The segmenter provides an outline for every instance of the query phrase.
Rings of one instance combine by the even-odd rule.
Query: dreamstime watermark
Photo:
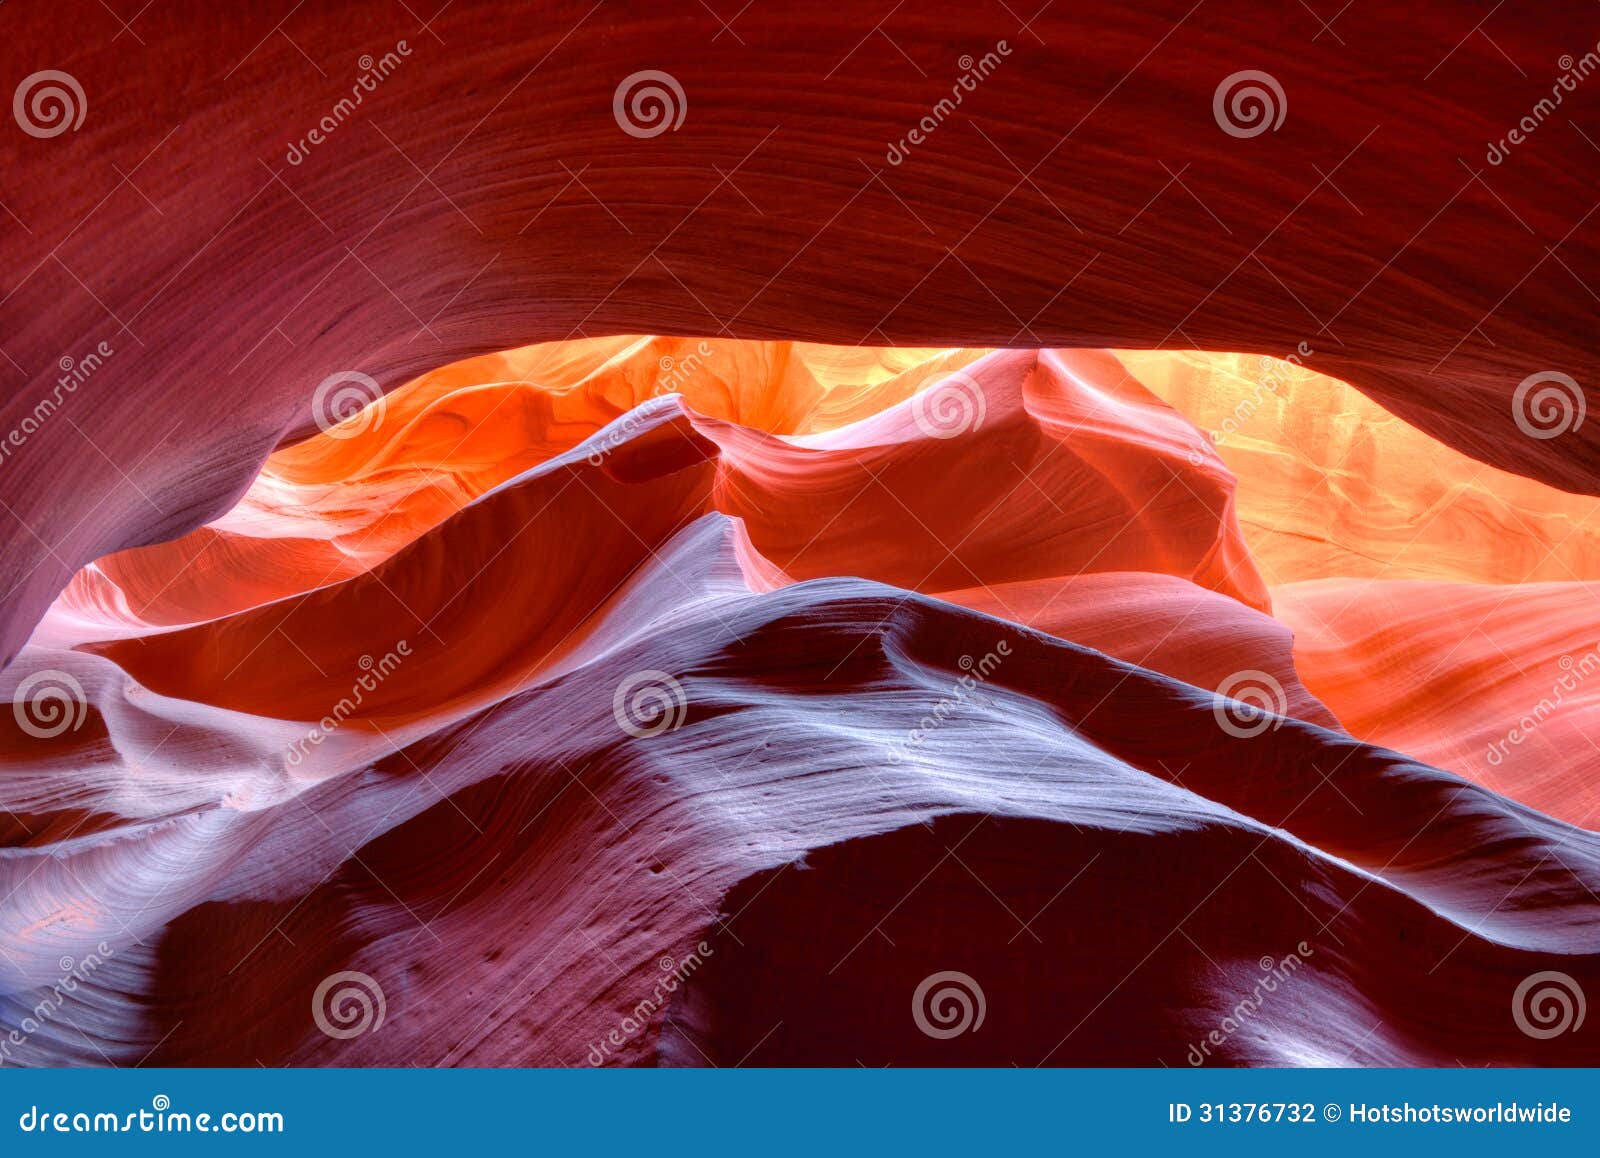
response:
[[[1512,149],[1526,141],[1563,102],[1565,94],[1575,92],[1579,84],[1600,68],[1600,43],[1575,61],[1571,54],[1564,54],[1557,62],[1563,73],[1551,87],[1551,96],[1540,99],[1521,120],[1498,141],[1488,143],[1486,158],[1489,164],[1497,166],[1508,158]]]
[[[1578,429],[1588,413],[1585,393],[1576,380],[1564,373],[1551,369],[1530,375],[1521,381],[1513,393],[1512,408],[1513,418],[1520,432],[1534,439],[1547,440]]]
[[[668,672],[651,669],[630,673],[616,688],[613,699],[613,715],[618,726],[627,734],[639,740],[677,730],[683,724],[687,710],[688,697],[683,685]]]
[[[988,78],[1013,51],[1006,40],[999,40],[993,49],[976,59],[970,54],[960,56],[958,63],[963,73],[952,86],[950,96],[941,98],[905,137],[887,146],[886,159],[891,166],[899,166],[909,155],[912,147],[924,144],[963,101],[965,94],[975,92],[980,82]]]
[[[1011,652],[1010,640],[1003,639],[976,661],[971,655],[963,654],[957,664],[965,674],[958,678],[947,695],[943,696],[906,736],[902,742],[888,747],[889,763],[899,764],[909,756],[912,749],[918,748],[931,733],[944,725],[970,698],[975,690],[982,686]]]
[[[657,963],[662,975],[655,983],[651,993],[636,1004],[600,1042],[592,1044],[587,1056],[589,1064],[596,1067],[602,1066],[614,1051],[624,1046],[652,1023],[655,1016],[681,986],[715,953],[706,941],[701,941],[679,960],[669,955],[661,957]]]
[[[1236,138],[1253,138],[1270,130],[1275,132],[1285,121],[1287,110],[1287,98],[1281,85],[1271,74],[1258,70],[1241,70],[1226,77],[1216,88],[1213,98],[1213,113],[1215,121],[1224,132]]]
[[[1213,714],[1222,730],[1235,738],[1248,739],[1280,727],[1288,709],[1287,696],[1280,682],[1270,673],[1256,669],[1247,669],[1228,676],[1215,691],[1213,702]]]
[[[33,1104],[18,1117],[18,1127],[23,1133],[55,1134],[106,1134],[271,1133],[282,1134],[285,1130],[285,1118],[281,1112],[265,1111],[188,1112],[171,1110],[171,1097],[158,1093],[151,1100],[151,1108],[120,1114],[101,1110],[94,1112],[52,1111]]]
[[[345,370],[329,375],[314,389],[311,412],[320,431],[336,439],[353,438],[382,425],[386,407],[386,396],[376,379],[359,371]]]
[[[1197,1043],[1191,1043],[1186,1059],[1192,1067],[1200,1067],[1210,1057],[1213,1050],[1224,1045],[1231,1036],[1258,1014],[1278,988],[1294,978],[1315,951],[1304,941],[1299,941],[1292,952],[1278,960],[1268,955],[1261,957],[1258,963],[1261,976],[1257,979],[1250,993],[1235,1004],[1218,1025]]]
[[[87,716],[87,698],[81,683],[70,673],[55,669],[44,669],[32,673],[18,683],[12,694],[14,719],[21,730],[35,739],[53,739],[69,731],[78,731]]]
[[[75,359],[69,355],[59,358],[58,365],[61,373],[50,393],[39,400],[31,410],[0,441],[0,464],[21,447],[60,409],[67,397],[75,393],[115,352],[109,342],[101,341],[90,351]]]
[[[928,1037],[944,1040],[981,1029],[986,1015],[986,998],[978,982],[968,974],[958,971],[941,971],[928,976],[919,983],[912,996],[912,1018],[917,1028]]]
[[[14,92],[13,115],[20,128],[30,136],[41,139],[52,138],[80,128],[84,122],[87,110],[87,100],[82,86],[71,74],[57,70],[42,70],[25,77]]]
[[[369,655],[362,655],[358,664],[363,673],[352,685],[349,694],[342,698],[307,734],[290,745],[286,752],[286,761],[292,767],[302,763],[310,749],[319,746],[351,716],[361,707],[367,694],[372,692],[389,677],[412,652],[409,642],[403,639],[376,661]]]
[[[704,360],[712,356],[714,350],[707,341],[701,340],[689,355],[676,359],[669,355],[662,356],[658,362],[660,374],[651,391],[651,395],[656,397],[681,391],[681,387],[698,373]]]
[[[79,987],[86,984],[95,971],[114,955],[114,950],[103,940],[91,952],[79,959],[64,955],[58,962],[61,975],[32,1009],[0,1041],[0,1065],[12,1062],[14,1051],[22,1048],[33,1035],[52,1021]]]
[[[1546,1040],[1581,1029],[1586,1015],[1586,1000],[1583,990],[1575,978],[1563,972],[1551,970],[1534,973],[1519,983],[1512,997],[1512,1017],[1519,1030],[1530,1038]]]
[[[1520,745],[1536,731],[1561,708],[1569,693],[1574,692],[1582,681],[1600,670],[1600,644],[1576,659],[1568,653],[1559,657],[1557,664],[1564,672],[1551,687],[1550,693],[1542,698],[1499,740],[1489,745],[1486,751],[1486,761],[1496,767],[1503,763],[1511,747]]]
[[[956,371],[929,388],[918,392],[911,398],[911,412],[914,423],[923,434],[936,439],[949,439],[978,430],[986,419],[986,397],[982,386],[975,377],[964,371]]]
[[[350,96],[341,98],[317,123],[306,135],[288,146],[285,158],[289,165],[297,166],[307,159],[314,147],[324,144],[341,125],[352,116],[364,100],[365,95],[376,91],[380,84],[390,76],[411,53],[408,42],[403,39],[398,41],[393,49],[376,59],[370,54],[361,55],[357,63],[361,71],[350,91]]]
[[[1301,368],[1305,360],[1314,356],[1315,351],[1309,342],[1301,340],[1295,351],[1282,359],[1263,355],[1260,359],[1260,372],[1247,395],[1239,399],[1217,427],[1207,432],[1206,436],[1214,447],[1220,445],[1227,439],[1236,434],[1254,419],[1265,403],[1268,396],[1276,397],[1281,389],[1291,380],[1287,367]],[[1207,457],[1202,448],[1192,448],[1187,455],[1190,465],[1199,466]]]
[[[675,131],[683,124],[687,111],[687,99],[683,87],[671,74],[658,70],[642,70],[625,77],[615,89],[612,105],[614,120],[624,132],[636,138],[649,139],[668,131]]]
[[[703,339],[690,353],[675,359],[670,355],[663,355],[658,361],[659,375],[648,392],[648,399],[681,392],[683,387],[699,372],[705,360],[712,356],[714,349]],[[606,456],[628,442],[647,423],[647,418],[639,414],[639,407],[635,406],[604,430],[587,455],[587,461],[592,466],[601,466]]]
[[[320,1031],[329,1037],[338,1040],[348,1040],[380,1029],[386,1016],[386,999],[380,984],[370,975],[357,971],[341,971],[324,978],[314,992],[311,1004],[313,1020]]]

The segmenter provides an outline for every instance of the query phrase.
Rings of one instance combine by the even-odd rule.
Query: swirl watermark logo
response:
[[[386,1014],[386,1003],[383,990],[375,978],[359,971],[343,971],[328,976],[318,986],[312,998],[312,1015],[317,1028],[327,1036],[339,1040],[351,1039],[380,1029]]]
[[[645,670],[630,674],[617,686],[613,699],[613,715],[619,727],[630,736],[643,739],[677,730],[684,722],[687,706],[687,695],[681,683],[670,674],[659,670]]]
[[[1517,986],[1512,999],[1512,1016],[1519,1030],[1530,1038],[1545,1040],[1580,1029],[1586,1016],[1586,1000],[1582,989],[1575,978],[1561,971],[1542,971],[1528,976]]]
[[[969,975],[958,971],[942,971],[928,976],[917,986],[912,999],[912,1015],[917,1028],[927,1036],[938,1039],[949,1039],[981,1028],[986,1015],[986,998],[977,981]]]
[[[1258,70],[1242,70],[1228,76],[1218,85],[1213,98],[1213,115],[1218,126],[1231,136],[1243,139],[1256,137],[1268,131],[1276,131],[1285,121],[1288,101],[1281,85],[1271,74]]]
[[[1527,376],[1515,389],[1512,403],[1513,419],[1522,433],[1534,439],[1547,440],[1578,429],[1586,418],[1587,408],[1585,392],[1571,376],[1552,370],[1546,370]]]
[[[12,695],[14,716],[21,730],[37,739],[51,739],[81,727],[87,713],[87,698],[80,682],[69,673],[54,669],[45,669],[31,674],[18,684]]]
[[[963,371],[957,371],[930,388],[913,396],[911,406],[913,421],[924,434],[932,438],[947,439],[975,431],[981,427],[986,417],[986,398],[982,387],[973,376]]]
[[[333,438],[346,439],[358,436],[382,425],[385,407],[385,396],[380,385],[371,377],[358,371],[346,370],[329,375],[315,389],[312,401],[313,417],[319,429]]]
[[[681,84],[671,74],[658,70],[641,70],[626,77],[616,88],[613,99],[613,115],[619,127],[631,136],[642,139],[652,138],[670,130],[675,131],[683,124],[687,110],[687,99]]]
[[[1277,679],[1269,673],[1254,668],[1230,674],[1215,691],[1213,712],[1220,727],[1232,737],[1248,739],[1281,726],[1288,707],[1285,691]]]
[[[57,70],[43,70],[29,75],[18,85],[13,98],[14,119],[26,134],[41,139],[52,138],[80,128],[86,118],[87,102],[84,91],[76,78],[65,72]]]

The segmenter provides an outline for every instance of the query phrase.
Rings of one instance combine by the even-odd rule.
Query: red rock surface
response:
[[[1587,829],[1589,761],[1567,755],[1593,721],[1593,698],[1574,698],[1537,738],[1549,774],[1519,763],[1492,777],[1458,759],[1519,695],[1516,672],[1556,649],[1596,594],[1583,584],[1485,584],[1334,578],[1264,587],[1251,552],[1286,532],[1235,521],[1261,497],[1161,395],[1189,371],[1191,407],[1225,406],[1237,359],[1047,351],[922,351],[620,339],[512,351],[427,375],[327,432],[278,453],[229,516],[180,540],[103,558],[74,578],[0,684],[35,714],[4,738],[6,1011],[20,1023],[69,959],[97,966],[12,1060],[37,1063],[255,1064],[1572,1064],[1597,1058],[1583,1033],[1531,1037],[1511,999],[1526,979],[1556,969],[1580,992],[1600,986],[1600,839]],[[1374,478],[1419,435],[1397,427],[1367,448]],[[943,1037],[967,983],[984,1003],[984,1024]],[[61,718],[28,682],[47,676],[83,689]],[[1282,426],[1262,420],[1256,443],[1298,456]],[[1528,510],[1566,497],[1528,483]],[[1327,546],[1308,541],[1300,566],[1320,566]],[[1441,478],[1468,460],[1441,450]]]
[[[0,428],[15,428],[55,386],[62,357],[80,362],[103,339],[116,351],[81,388],[71,422],[49,421],[0,472],[4,654],[12,654],[74,571],[100,555],[173,537],[227,511],[275,444],[313,429],[312,395],[329,375],[358,370],[388,388],[458,358],[543,340],[647,332],[881,344],[1173,347],[1288,355],[1307,343],[1319,369],[1351,382],[1439,439],[1485,461],[1587,494],[1600,489],[1600,423],[1543,442],[1519,435],[1510,398],[1527,375],[1555,369],[1592,391],[1600,370],[1592,342],[1600,153],[1589,146],[1600,89],[1584,85],[1500,167],[1485,157],[1553,86],[1559,62],[1600,42],[1600,11],[1578,0],[1542,5],[1537,17],[1468,11],[1451,2],[1352,6],[1325,30],[1303,6],[1150,1],[1047,6],[1026,25],[1005,6],[755,5],[737,15],[673,6],[647,12],[558,0],[525,7],[459,0],[427,24],[390,0],[318,5],[159,3],[123,29],[97,0],[6,11],[6,77],[63,69],[81,84],[87,109],[79,129],[48,138],[0,133],[5,209],[0,227]],[[1212,112],[1217,85],[1243,67],[1271,73],[1286,93],[1278,130],[1242,140],[1220,130]],[[647,68],[669,72],[685,92],[682,124],[647,140],[620,130],[611,99],[624,78]],[[898,167],[887,153],[1002,39],[1010,53]],[[397,61],[321,143],[291,152],[387,53]]]
[[[1593,335],[1600,267],[1600,83],[1553,87],[1600,44],[1595,5],[1295,5],[1172,0],[1045,5],[1027,21],[1007,4],[663,6],[455,1],[430,16],[387,0],[320,5],[64,2],[0,7],[0,75],[15,96],[0,142],[0,694],[0,1029],[0,1064],[1596,1064],[1600,1048],[1581,1002],[1600,991],[1600,841],[1594,825],[1600,422],[1582,419],[1600,373]],[[1243,70],[1270,76],[1278,120],[1243,130],[1221,98]],[[668,77],[669,125],[623,99],[645,70]]]

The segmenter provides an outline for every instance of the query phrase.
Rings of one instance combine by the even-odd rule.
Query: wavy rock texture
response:
[[[1559,70],[1600,43],[1600,10],[1583,0],[1482,12],[1449,0],[1354,5],[1332,17],[1296,3],[1169,0],[1044,5],[1026,21],[1009,5],[759,4],[720,13],[712,6],[458,0],[426,18],[391,0],[286,6],[278,0],[168,0],[121,16],[99,0],[6,6],[1,40],[9,85],[48,69],[69,73],[82,89],[75,129],[1,132],[0,436],[24,438],[0,467],[0,657],[12,658],[73,574],[101,555],[169,540],[228,513],[275,446],[316,429],[313,399],[329,377],[358,370],[389,390],[441,363],[533,342],[620,333],[706,334],[840,343],[1175,348],[1285,355],[1297,349],[1448,447],[1576,493],[1600,492],[1600,421],[1549,439],[1525,437],[1516,422],[1516,387],[1532,374],[1557,370],[1592,395],[1600,370],[1593,339],[1600,85],[1580,84],[1495,166],[1489,155],[1554,90]],[[1283,91],[1275,130],[1244,138],[1223,131],[1213,107],[1218,86],[1243,67],[1270,74]],[[670,73],[682,91],[670,130],[644,138],[624,130],[613,108],[618,85],[644,69]]]
[[[271,458],[231,511],[188,536],[107,556],[76,573],[0,680],[16,711],[0,724],[0,1022],[19,1035],[0,1055],[17,1064],[1595,1064],[1600,1048],[1574,1003],[1600,991],[1600,837],[1591,831],[1593,696],[1586,521],[1595,502],[1487,469],[1381,412],[1342,422],[1318,404],[1373,405],[1337,381],[1303,375],[1282,415],[1258,408],[1247,448],[1205,433],[1284,367],[1240,358],[1076,350],[883,349],[667,338],[607,338],[513,350],[433,371]],[[1575,685],[1489,768],[1470,760],[1521,706],[1565,669]],[[1423,479],[1400,467],[1422,447],[1431,457]]]
[[[1452,770],[1578,825],[1599,827],[1596,734],[1600,665],[1600,504],[1476,462],[1440,445],[1343,384],[1290,364],[1229,356],[1176,357],[1124,351],[1121,359],[1155,392],[1194,419],[1239,481],[1236,509],[1252,558],[1272,587],[1275,615],[1295,632],[1294,661],[1299,675],[1353,734]]]
[[[1295,658],[1298,669],[1355,735],[1412,753],[1578,825],[1600,828],[1600,750],[1594,743],[1600,713],[1600,630],[1595,617],[1600,584],[1592,582],[1544,583],[1513,587],[1410,581],[1355,582],[1339,579],[1305,582],[1278,589],[1279,616],[1296,630]]]

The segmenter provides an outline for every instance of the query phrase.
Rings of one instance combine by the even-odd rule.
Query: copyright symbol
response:
[[[1339,1121],[1341,1114],[1340,1106],[1334,1103],[1329,1103],[1324,1108],[1325,1121],[1334,1122]]]

